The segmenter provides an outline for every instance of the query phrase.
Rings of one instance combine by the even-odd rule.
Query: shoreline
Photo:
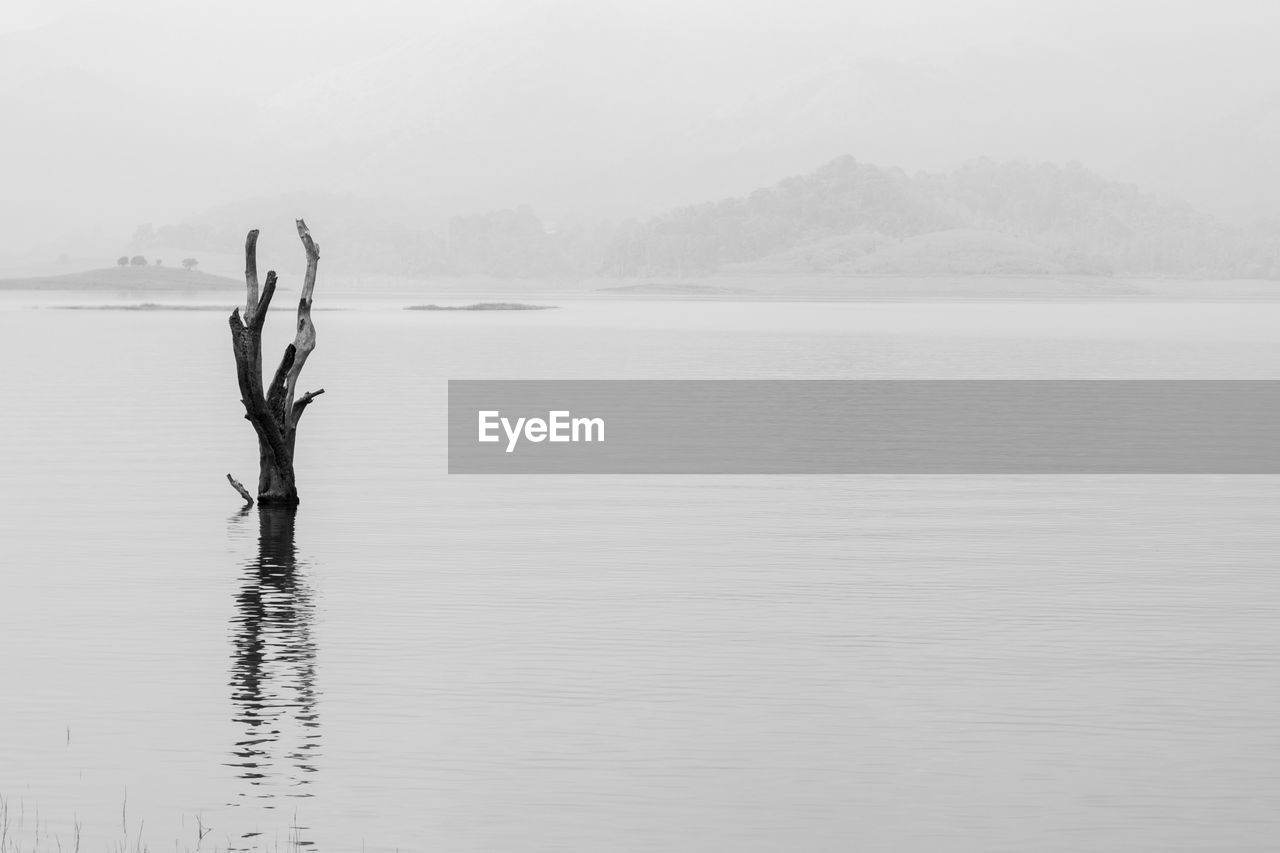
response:
[[[646,301],[807,302],[1280,302],[1280,281],[1253,279],[1210,280],[1149,277],[1027,276],[711,276],[693,279],[512,279],[443,277],[422,279],[387,276],[334,276],[327,283],[326,291],[337,298],[403,299],[409,307],[431,303],[461,303],[438,306],[446,311],[477,304],[565,300],[612,302]],[[58,296],[91,295],[116,301],[130,298],[136,303],[207,301],[234,304],[244,285],[218,276],[200,276],[173,284],[74,275],[44,279],[0,279],[0,297],[10,300],[24,298],[56,300]],[[292,289],[282,285],[279,292],[288,294]]]

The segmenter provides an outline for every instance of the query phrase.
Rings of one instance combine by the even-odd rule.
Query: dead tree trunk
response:
[[[306,253],[307,267],[297,311],[297,329],[295,341],[288,345],[267,389],[263,388],[261,334],[277,282],[276,272],[269,271],[260,296],[256,264],[257,229],[248,232],[245,248],[247,297],[242,319],[239,307],[233,311],[229,319],[241,398],[246,410],[245,418],[253,425],[258,438],[260,469],[257,496],[259,503],[294,506],[299,503],[293,464],[297,425],[304,410],[324,389],[306,393],[295,400],[296,384],[305,362],[315,346],[316,336],[311,317],[312,297],[320,251],[302,220],[297,220],[297,229]],[[228,474],[228,480],[250,501],[247,491]]]

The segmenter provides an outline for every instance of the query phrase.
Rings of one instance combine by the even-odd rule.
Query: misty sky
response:
[[[0,107],[9,121],[0,141],[6,203],[0,211],[0,254],[107,249],[143,222],[174,223],[220,205],[300,190],[401,198],[427,219],[528,203],[550,221],[652,214],[674,205],[737,194],[813,168],[840,154],[909,170],[946,168],[974,157],[1080,162],[1109,176],[1185,198],[1227,217],[1280,216],[1280,170],[1270,162],[1280,135],[1280,65],[1272,42],[1280,14],[1267,2],[827,2],[427,2],[402,0],[344,3],[273,0],[186,3],[169,0],[6,0],[0,7]]]

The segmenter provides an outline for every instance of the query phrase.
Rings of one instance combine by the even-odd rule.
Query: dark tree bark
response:
[[[261,347],[262,330],[277,284],[276,272],[269,271],[260,296],[256,262],[257,229],[248,232],[245,248],[246,302],[242,318],[239,307],[229,317],[239,387],[247,418],[253,426],[258,437],[260,470],[257,496],[260,504],[295,506],[299,503],[293,461],[298,421],[306,408],[324,389],[306,393],[295,400],[297,380],[308,357],[315,347],[316,336],[310,313],[320,250],[303,222],[297,219],[297,230],[305,250],[307,266],[298,308],[295,342],[288,345],[270,383],[264,392]],[[249,501],[248,492],[228,473],[229,482]]]

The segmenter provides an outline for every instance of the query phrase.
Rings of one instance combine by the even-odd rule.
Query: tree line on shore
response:
[[[157,259],[152,263],[143,255],[138,254],[131,257],[127,255],[121,255],[116,261],[116,265],[121,268],[130,267],[144,267],[153,264],[156,266],[163,266],[163,259]],[[181,264],[184,269],[190,270],[197,266],[199,262],[195,257],[187,257],[182,260]]]

